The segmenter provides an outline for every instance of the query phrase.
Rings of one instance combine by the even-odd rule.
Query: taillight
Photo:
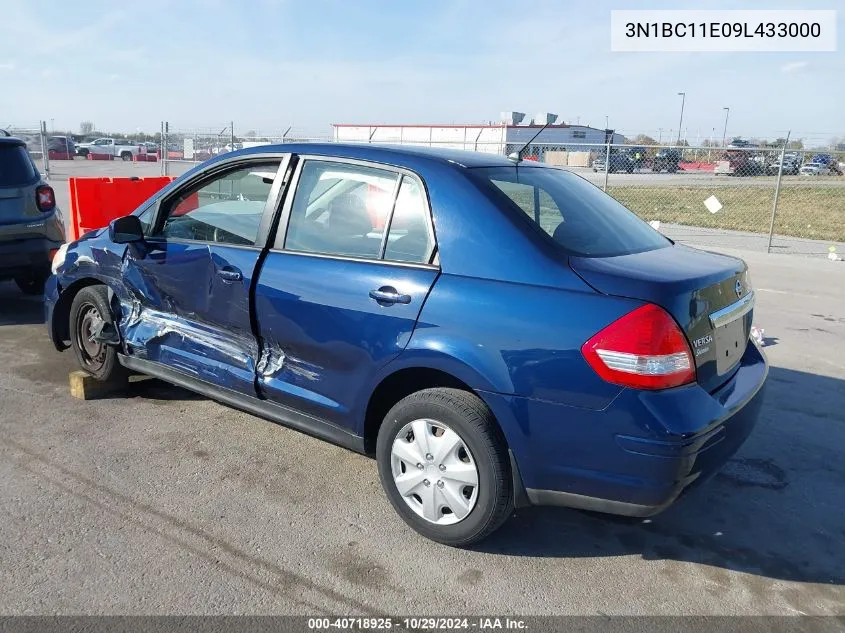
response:
[[[609,382],[627,387],[652,390],[669,388],[693,382],[696,378],[693,357],[688,342],[676,322],[661,308],[652,304],[647,304],[629,313],[610,324],[587,341],[581,348],[583,356],[600,377]]]
[[[44,212],[50,211],[54,209],[56,205],[54,192],[52,188],[45,185],[41,185],[36,188],[36,202],[39,209]]]

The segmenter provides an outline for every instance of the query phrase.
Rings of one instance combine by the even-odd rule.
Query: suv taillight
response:
[[[53,210],[56,205],[54,192],[52,188],[45,185],[41,185],[36,188],[36,202],[40,211],[47,212]]]
[[[661,308],[652,304],[647,304],[623,316],[600,331],[584,344],[581,349],[583,356],[598,375],[608,382],[627,387],[652,390],[669,388],[694,382],[696,378],[693,357],[688,342],[674,319]]]

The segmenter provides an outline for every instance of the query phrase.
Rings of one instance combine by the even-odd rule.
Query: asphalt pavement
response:
[[[744,251],[758,296],[755,324],[764,328],[771,371],[761,421],[749,440],[718,476],[663,513],[648,520],[631,520],[554,508],[519,510],[495,536],[473,550],[454,549],[426,541],[404,525],[381,492],[373,460],[153,380],[138,381],[124,394],[88,403],[70,398],[67,382],[75,363],[71,352],[57,353],[45,337],[40,301],[20,296],[11,284],[0,284],[0,586],[0,614],[588,614],[845,614],[845,512],[842,505],[845,471],[845,263]]]

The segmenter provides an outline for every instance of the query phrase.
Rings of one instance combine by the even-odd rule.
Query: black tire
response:
[[[132,154],[129,152],[124,152],[120,154],[123,161],[131,161],[132,159]]]
[[[495,419],[485,404],[474,394],[454,388],[434,388],[416,392],[399,401],[387,414],[379,430],[377,442],[376,456],[381,483],[393,507],[408,525],[422,535],[437,542],[456,547],[465,547],[484,539],[501,526],[513,511],[513,490],[507,446]],[[478,477],[478,486],[475,504],[464,518],[455,523],[444,525],[429,522],[414,511],[400,493],[394,480],[392,465],[392,447],[399,433],[407,424],[419,419],[429,419],[446,425],[458,435],[474,461]],[[439,476],[432,461],[432,477]]]
[[[107,288],[101,284],[84,288],[77,293],[72,303],[69,315],[69,329],[72,347],[80,367],[98,381],[107,381],[124,377],[128,373],[119,363],[117,357],[118,350],[115,346],[103,343],[96,343],[87,337],[100,318],[106,323],[115,326],[109,305]]]
[[[21,292],[27,295],[34,296],[43,295],[45,283],[47,278],[43,275],[36,275],[29,277],[19,277],[14,280]]]
[[[88,149],[82,149],[78,151],[78,155],[84,158],[87,158],[89,151]]]

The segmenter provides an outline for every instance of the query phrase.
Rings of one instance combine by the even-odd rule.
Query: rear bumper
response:
[[[0,279],[30,275],[34,273],[41,274],[49,274],[51,261],[50,252],[59,248],[62,242],[44,238],[23,238],[0,241]]]
[[[755,426],[762,402],[768,367],[764,356],[753,342],[749,343],[736,375],[712,395],[697,385],[654,392],[625,390],[606,408],[600,411],[580,409],[542,401],[487,393],[482,394],[503,426],[519,469],[528,500],[535,505],[559,505],[628,516],[650,516],[666,508],[688,489],[707,480],[737,451]]]

